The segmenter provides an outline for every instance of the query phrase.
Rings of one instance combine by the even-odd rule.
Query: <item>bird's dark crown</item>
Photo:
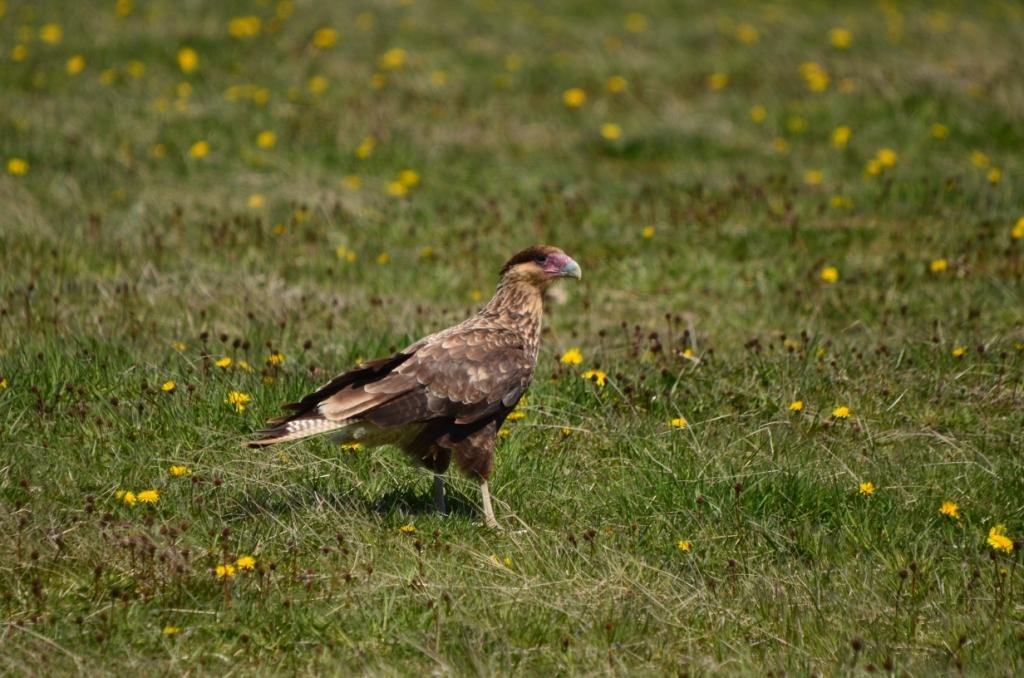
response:
[[[547,245],[535,245],[521,251],[508,260],[501,269],[501,275],[505,274],[512,268],[517,265],[528,262],[542,260],[549,255],[557,253],[563,254],[559,248]]]

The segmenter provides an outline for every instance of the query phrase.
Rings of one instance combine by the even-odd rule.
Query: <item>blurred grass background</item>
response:
[[[144,669],[162,672],[567,673],[1016,673],[1024,663],[1019,550],[989,536],[1001,524],[1012,541],[1024,531],[1022,450],[1024,158],[1024,13],[1018,3],[377,2],[0,2],[0,560],[5,674]],[[537,378],[524,407],[501,441],[494,487],[503,534],[479,528],[473,487],[455,479],[451,517],[430,514],[429,478],[388,451],[345,450],[320,440],[254,454],[237,446],[264,418],[334,373],[465,317],[490,295],[502,261],[535,241],[559,245],[582,263],[584,280],[553,295]],[[581,377],[589,369],[606,375],[603,387]],[[943,501],[955,502],[959,518],[938,513]],[[559,361],[573,347],[583,361]]]

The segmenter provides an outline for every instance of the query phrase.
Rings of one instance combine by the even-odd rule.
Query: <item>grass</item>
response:
[[[1024,671],[1021,540],[1024,529],[1024,309],[1021,209],[1024,199],[1020,8],[1008,3],[864,5],[639,2],[632,7],[490,3],[138,2],[120,19],[113,3],[5,2],[0,20],[0,265],[0,637],[3,674],[147,671],[162,673],[755,674],[962,673],[1008,675]],[[585,278],[552,297],[538,371],[520,419],[501,440],[492,486],[501,533],[482,528],[473,483],[453,477],[448,517],[430,512],[430,478],[390,451],[344,450],[322,439],[254,453],[239,444],[276,409],[362,358],[377,357],[470,314],[490,293],[503,259],[533,242],[557,243],[581,263]],[[1000,523],[1017,543],[1010,554],[990,548],[986,537]],[[259,16],[256,37],[230,37],[232,17]],[[219,580],[215,568],[248,554],[256,566]],[[158,489],[158,502],[127,504],[122,493]],[[311,47],[317,28],[336,27],[336,44]],[[578,86],[587,94],[581,107],[565,106],[562,92]],[[199,67],[182,73],[180,48],[195,49]],[[829,44],[836,26],[853,34],[847,49]],[[580,377],[589,368],[608,374],[603,388]],[[250,396],[242,412],[225,401],[232,390]],[[61,26],[59,42],[39,39],[47,23]],[[943,500],[958,503],[960,519],[939,515]],[[584,355],[579,366],[558,361],[573,346]],[[831,140],[842,124],[853,132],[842,149]],[[412,185],[392,186],[406,168],[421,179]],[[624,76],[625,91],[607,92],[610,76]],[[259,132],[274,131],[275,145],[259,147]],[[601,136],[607,122],[621,126],[618,139]]]

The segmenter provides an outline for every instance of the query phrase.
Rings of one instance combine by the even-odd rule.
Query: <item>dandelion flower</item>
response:
[[[324,50],[330,48],[336,44],[338,37],[338,32],[335,28],[327,26],[318,29],[313,33],[312,43],[316,48]]]
[[[404,49],[395,47],[387,50],[379,57],[378,62],[381,69],[386,70],[396,70],[402,68],[405,64],[407,60],[407,54]]]
[[[400,526],[399,530],[401,533],[408,534],[416,533],[416,529],[414,525],[410,523]]]
[[[376,260],[377,264],[382,265],[389,263],[391,257],[389,253],[385,251],[378,253]]]
[[[930,261],[929,268],[930,272],[935,273],[940,273],[946,271],[948,266],[948,261],[944,258],[938,258]]]
[[[354,452],[359,450],[363,448],[362,443],[354,442],[356,443],[343,443],[339,446],[344,450]]]
[[[236,575],[236,569],[234,565],[229,563],[218,564],[215,569],[215,574],[218,579],[224,580],[233,579]]]
[[[738,41],[744,44],[753,44],[757,42],[759,38],[759,33],[756,27],[749,23],[741,23],[736,28],[735,34]]]
[[[215,366],[225,369],[229,368],[233,363],[232,358],[225,356],[215,362]]]
[[[137,495],[137,499],[140,503],[153,504],[157,503],[159,499],[159,491],[155,489],[148,489],[139,492]]]
[[[307,90],[313,94],[322,94],[328,87],[328,81],[326,77],[322,75],[316,75],[311,77],[307,83]]]
[[[580,347],[572,347],[561,355],[560,362],[563,364],[574,365],[578,365],[582,363],[583,357]]]
[[[643,227],[641,231],[641,236],[645,239],[650,239],[654,237],[656,231],[654,225],[648,225]]]
[[[7,172],[14,176],[23,176],[27,174],[29,168],[29,164],[25,159],[15,157],[9,159],[7,163]]]
[[[612,75],[606,80],[605,87],[608,92],[614,94],[618,94],[624,92],[628,87],[628,82],[626,78],[620,75]]]
[[[866,496],[874,495],[876,489],[873,483],[869,481],[859,483],[858,490],[859,494]]]
[[[679,539],[676,545],[677,549],[682,552],[689,552],[692,546],[691,541],[686,539]]]
[[[357,258],[357,253],[343,245],[339,245],[335,250],[337,258],[346,260],[349,263],[354,263]]]
[[[801,400],[795,400],[790,403],[788,407],[789,411],[798,412],[802,411],[804,408],[804,402]]]
[[[278,366],[282,364],[285,360],[285,356],[281,353],[277,351],[272,351],[265,361],[268,366]]]
[[[836,266],[828,266],[821,269],[819,276],[822,281],[829,284],[835,284],[839,279],[839,272]]]
[[[250,555],[244,555],[239,557],[236,561],[236,565],[239,570],[254,570],[256,562],[254,557]]]
[[[643,13],[634,12],[627,14],[623,25],[627,31],[631,33],[637,34],[645,32],[648,28],[649,23],[647,18]]]
[[[408,188],[416,187],[421,182],[421,176],[416,170],[410,169],[404,169],[399,172],[396,180]]]
[[[251,402],[251,396],[243,392],[232,390],[228,394],[224,402],[234,407],[239,414],[245,411],[247,403]]]
[[[199,62],[199,55],[192,47],[181,47],[177,54],[177,60],[180,70],[184,73],[192,73],[198,68]]]
[[[83,71],[86,64],[85,59],[81,54],[76,54],[68,59],[66,63],[66,72],[72,76],[77,75]]]
[[[263,208],[265,204],[265,197],[259,193],[255,193],[248,196],[247,201],[247,206],[251,209],[257,210]]]
[[[40,40],[48,44],[54,45],[58,44],[62,41],[63,35],[61,26],[55,23],[49,23],[44,25],[40,28],[39,35]]]
[[[0,390],[4,390],[8,389],[9,385],[8,381],[6,377],[0,377]]]
[[[187,466],[179,465],[171,465],[168,469],[169,474],[173,477],[182,477],[190,474],[191,470]]]
[[[591,369],[584,372],[581,376],[584,379],[592,381],[599,387],[604,387],[606,380],[607,374],[600,370]]]
[[[515,409],[507,415],[506,420],[513,422],[518,421],[525,418],[526,414],[523,410],[519,409]]]
[[[562,96],[563,102],[567,107],[573,108],[577,108],[581,106],[586,102],[587,96],[585,91],[581,88],[577,87],[573,87],[564,91]]]
[[[765,120],[767,113],[766,108],[760,104],[756,104],[751,107],[748,114],[751,121],[756,124],[760,124]]]
[[[161,391],[168,393],[173,392],[176,388],[176,382],[172,380],[169,380],[164,382],[161,386]]]
[[[931,125],[930,130],[931,136],[936,139],[944,139],[948,137],[949,133],[949,128],[944,124],[937,122]]]
[[[603,138],[610,141],[618,140],[622,135],[622,130],[621,126],[615,123],[608,122],[601,124],[600,133]]]
[[[188,156],[195,159],[200,159],[204,158],[209,154],[210,148],[210,144],[205,140],[200,140],[193,143],[188,150]]]
[[[1017,220],[1014,226],[1011,230],[1010,234],[1012,239],[1024,239],[1024,215]]]
[[[167,637],[171,637],[180,634],[180,628],[176,626],[170,625],[165,625],[162,630],[162,634]]]
[[[851,411],[849,407],[844,405],[840,405],[833,409],[832,414],[834,418],[842,419],[846,419],[850,417]]]
[[[820,185],[823,179],[823,172],[820,170],[812,169],[804,172],[803,178],[805,183],[809,186],[815,186]]]
[[[980,169],[987,167],[990,163],[989,157],[983,152],[979,150],[973,150],[970,155],[970,161],[973,166]]]
[[[952,349],[951,354],[954,358],[961,358],[967,353],[966,347],[962,346],[957,346]]]
[[[260,17],[253,15],[247,15],[232,18],[228,23],[228,34],[232,37],[238,39],[250,39],[258,36],[261,30],[262,24]]]
[[[678,429],[682,429],[687,427],[689,422],[682,416],[671,419],[669,423],[671,427]]]
[[[1006,536],[1006,528],[1004,524],[997,524],[991,528],[988,534],[987,543],[993,550],[1002,552],[1008,554],[1012,553],[1014,546],[1013,540]]]
[[[128,74],[133,78],[137,79],[141,78],[145,75],[146,69],[145,63],[139,60],[130,60],[125,69]]]
[[[366,159],[372,154],[376,145],[376,141],[372,136],[367,136],[362,139],[360,143],[356,148],[354,152],[355,156],[360,159]]]
[[[852,135],[852,131],[850,127],[845,125],[837,126],[833,131],[831,141],[833,146],[837,149],[842,150],[847,146]]]
[[[264,149],[269,149],[274,147],[277,142],[277,136],[275,132],[268,130],[260,131],[256,138],[256,143],[259,148]]]
[[[137,497],[135,493],[131,491],[124,491],[120,498],[121,498],[124,503],[130,506],[134,506],[137,502]]]
[[[723,89],[728,85],[729,77],[726,73],[716,72],[709,75],[707,79],[707,87],[713,91],[719,91]]]
[[[954,519],[960,519],[960,509],[958,504],[952,501],[943,501],[938,511],[941,515]]]
[[[851,46],[853,37],[851,32],[847,29],[843,27],[835,27],[829,31],[829,41],[832,46],[838,49],[846,49]]]
[[[891,168],[896,164],[898,157],[896,152],[890,148],[881,148],[876,153],[876,158],[883,168]]]
[[[997,167],[991,167],[986,174],[986,178],[989,183],[993,185],[997,184],[1001,181],[1002,175],[1002,170]]]

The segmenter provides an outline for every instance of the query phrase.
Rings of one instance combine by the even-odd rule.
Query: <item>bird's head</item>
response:
[[[521,251],[506,262],[501,271],[502,281],[523,281],[543,290],[559,278],[581,278],[581,270],[579,264],[561,250],[555,247],[544,245],[536,245]]]

